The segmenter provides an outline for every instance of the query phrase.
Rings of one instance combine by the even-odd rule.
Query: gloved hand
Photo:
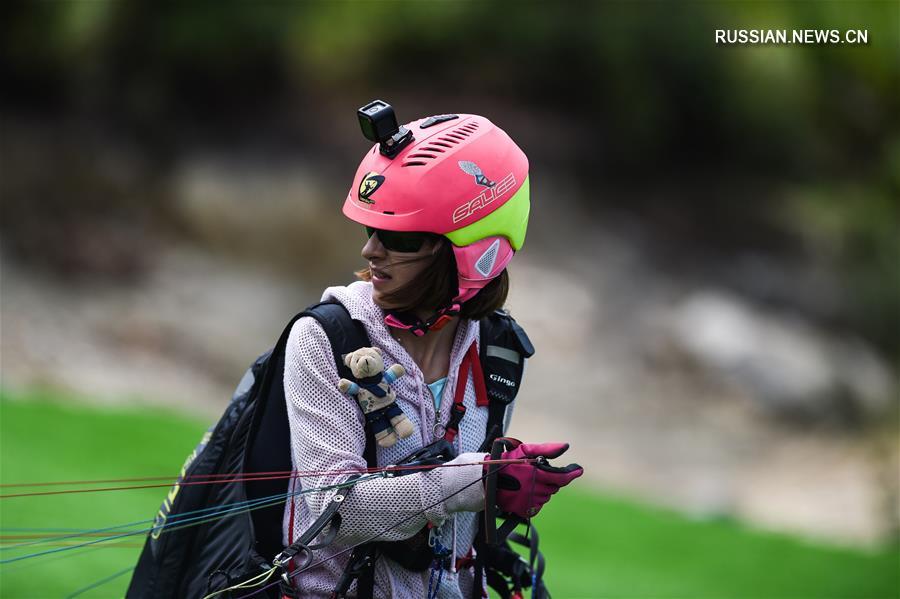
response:
[[[496,503],[498,508],[526,519],[537,514],[541,508],[558,490],[583,474],[583,469],[577,463],[560,468],[552,467],[548,463],[534,462],[535,463],[501,465],[497,475]],[[568,443],[525,444],[510,438],[509,443],[517,444],[513,449],[502,453],[499,459],[554,458],[561,456],[569,447]],[[485,460],[490,460],[490,456],[486,456]]]

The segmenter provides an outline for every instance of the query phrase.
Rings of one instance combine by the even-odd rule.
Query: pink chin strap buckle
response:
[[[440,330],[461,312],[461,303],[454,301],[452,304],[439,310],[433,315],[425,321],[423,321],[412,314],[406,313],[390,312],[386,315],[384,320],[387,325],[392,327],[411,331],[415,335],[421,337],[431,330]]]

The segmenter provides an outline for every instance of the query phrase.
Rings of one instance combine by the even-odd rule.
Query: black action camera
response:
[[[376,100],[360,108],[357,113],[362,132],[366,138],[379,144],[381,154],[392,158],[404,147],[414,140],[413,133],[404,127],[398,126],[396,117],[393,109],[387,102]]]

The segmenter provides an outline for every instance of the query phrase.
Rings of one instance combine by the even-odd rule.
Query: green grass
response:
[[[554,597],[679,598],[813,599],[896,598],[900,595],[900,553],[896,548],[867,552],[815,545],[790,536],[750,530],[733,521],[696,521],[672,512],[569,488],[551,501],[534,522],[540,533],[540,545],[547,559],[547,585]]]
[[[11,401],[7,394],[0,402],[0,479],[4,484],[37,481],[81,480],[177,474],[185,457],[199,440],[207,424],[160,410],[111,410],[88,407],[75,403],[50,403],[47,397],[32,396]],[[6,529],[14,527],[95,529],[153,518],[168,488],[147,489],[0,499],[0,525],[3,535],[20,534]],[[0,565],[0,597],[61,597],[134,564],[140,551],[138,547],[106,547],[101,543],[89,548],[61,552],[48,556]],[[124,576],[82,597],[122,597],[130,577]],[[0,556],[5,559],[48,548],[38,546],[3,551]],[[144,541],[143,534],[122,539],[122,544],[139,545]],[[4,489],[3,494],[46,489]],[[3,546],[16,542],[4,539]]]
[[[896,547],[867,552],[815,545],[792,537],[754,531],[729,521],[700,522],[666,511],[585,491],[583,485],[561,492],[534,521],[541,532],[541,546],[548,563],[546,578],[554,597],[778,599],[898,598],[900,553]],[[208,424],[161,410],[102,409],[73,403],[56,403],[48,396],[9,397],[0,398],[0,477],[3,483],[167,475],[174,475]],[[69,528],[97,528],[152,518],[167,488],[153,489],[10,499],[0,500],[0,523],[6,536],[12,527]],[[134,564],[139,548],[127,547],[69,551],[0,566],[0,597],[61,597]],[[125,575],[80,597],[121,597],[130,577]],[[25,553],[23,549],[0,552],[2,560]],[[139,536],[126,541],[138,545],[144,540]],[[3,494],[28,490],[4,488]],[[4,539],[4,547],[15,541]]]

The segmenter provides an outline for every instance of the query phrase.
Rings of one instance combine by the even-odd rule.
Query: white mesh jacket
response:
[[[482,465],[436,469],[395,478],[371,480],[355,485],[339,511],[344,520],[335,543],[317,552],[315,563],[372,537],[402,520],[406,521],[376,539],[392,542],[411,537],[429,522],[440,526],[439,538],[445,546],[452,547],[455,527],[455,554],[461,558],[469,553],[476,530],[476,512],[483,509]],[[363,453],[365,445],[364,419],[355,399],[341,393],[337,387],[339,378],[328,337],[312,317],[303,317],[294,324],[286,348],[284,383],[291,434],[293,468],[297,471],[343,471],[366,468]],[[388,331],[383,312],[373,301],[371,283],[357,281],[345,287],[326,288],[321,300],[337,300],[347,308],[351,316],[364,324],[372,344],[383,350],[385,369],[398,362],[408,373],[393,383],[398,405],[415,426],[415,433],[390,448],[377,448],[378,465],[393,464],[443,435],[453,399],[460,364],[470,344],[479,342],[479,321],[461,319],[453,342],[448,378],[440,405],[440,414],[435,414],[434,403],[421,370]],[[427,597],[431,572],[411,572],[381,555],[375,567],[375,597]],[[458,453],[455,463],[482,461],[484,454],[476,452],[486,433],[487,407],[477,407],[471,373],[467,381],[464,402],[467,410],[455,442]],[[303,494],[288,502],[284,520],[284,542],[289,544],[307,529],[330,501],[334,491]],[[349,551],[294,578],[302,597],[329,597],[346,567]],[[470,597],[474,577],[471,568],[457,573],[443,572],[437,596],[443,598]],[[349,474],[328,474],[295,479],[296,487],[317,488],[345,481]]]

